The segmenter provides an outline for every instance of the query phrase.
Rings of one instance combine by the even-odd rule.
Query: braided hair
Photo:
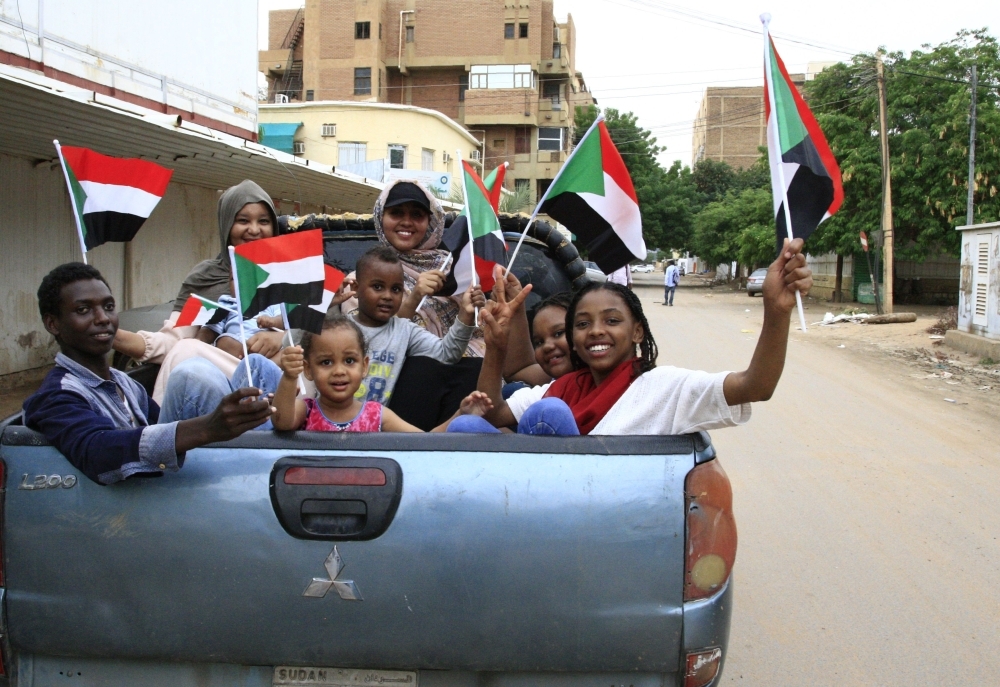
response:
[[[321,333],[329,330],[346,329],[352,332],[356,337],[363,356],[368,356],[368,347],[363,333],[357,324],[351,319],[339,314],[325,317],[322,327]],[[303,350],[304,357],[308,359],[314,340],[317,334],[307,331],[302,334],[300,345]]]
[[[571,334],[577,308],[582,298],[589,293],[599,290],[604,290],[612,292],[620,297],[625,304],[631,315],[643,327],[643,338],[639,345],[638,358],[633,371],[636,376],[655,368],[658,351],[654,338],[637,296],[625,286],[608,281],[603,283],[591,282],[575,293],[568,307],[566,317],[566,328],[571,360],[575,370],[585,366],[573,347],[573,338]]]
[[[568,311],[570,303],[572,299],[572,293],[568,291],[564,291],[549,295],[543,299],[532,309],[528,315],[529,331],[529,337],[533,337],[533,332],[534,320],[537,314],[547,307],[556,307]]]

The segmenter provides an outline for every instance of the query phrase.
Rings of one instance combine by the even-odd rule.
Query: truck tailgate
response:
[[[506,436],[295,435],[292,439],[254,432],[231,443],[191,451],[180,473],[101,487],[83,477],[52,447],[38,445],[38,434],[12,427],[5,432],[2,452],[7,474],[4,513],[7,626],[12,649],[34,654],[269,665],[359,666],[375,668],[499,671],[676,671],[681,651],[685,476],[695,463],[693,437],[562,438]],[[332,467],[374,457],[396,461],[402,473],[402,494],[394,518],[383,534],[365,542],[294,538],[279,522],[268,485],[278,460],[311,455]],[[29,489],[40,475],[76,476],[76,485]],[[330,573],[324,565],[335,548],[339,558]]]

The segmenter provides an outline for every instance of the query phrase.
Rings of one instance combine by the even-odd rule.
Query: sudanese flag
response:
[[[776,227],[778,253],[790,232],[796,238],[807,239],[820,223],[837,212],[844,199],[840,170],[818,123],[790,78],[783,62],[776,51],[765,21],[765,90],[764,99],[767,128],[768,152]],[[786,214],[790,209],[791,230],[786,225]]]
[[[316,229],[270,238],[260,239],[231,248],[234,274],[240,306],[245,316],[253,316],[272,305],[294,303],[305,305],[321,304],[326,278],[323,257],[323,245],[322,230]]]

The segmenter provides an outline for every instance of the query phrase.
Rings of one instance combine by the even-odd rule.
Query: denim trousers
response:
[[[664,304],[672,305],[673,303],[674,294],[676,290],[676,286],[665,286]]]
[[[249,386],[246,363],[241,361],[231,380],[217,367],[206,359],[194,357],[184,361],[174,368],[169,377],[158,421],[164,423],[189,419],[212,413],[226,396],[236,390]],[[248,358],[252,372],[254,385],[266,394],[275,392],[282,375],[281,369],[269,359],[258,354],[250,354]],[[273,430],[273,423],[269,420],[255,429],[262,430]]]
[[[579,435],[579,430],[570,408],[565,402],[557,398],[544,398],[530,405],[518,423],[517,434],[572,436]],[[453,420],[448,427],[447,432],[474,433],[500,433],[500,430],[494,427],[482,417],[471,415],[461,415]]]

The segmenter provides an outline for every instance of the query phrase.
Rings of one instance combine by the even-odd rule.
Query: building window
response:
[[[519,38],[528,38],[528,31],[529,23],[520,23],[519,28]]]
[[[531,184],[531,179],[514,179],[514,189],[516,193],[520,193],[526,191],[530,192]]]
[[[506,148],[506,139],[494,139],[492,148],[497,149]]]
[[[551,179],[537,179],[537,198],[542,198],[553,180]]]
[[[469,87],[473,89],[491,89],[536,88],[537,76],[529,64],[519,64],[515,65],[471,65]]]
[[[563,128],[547,127],[539,127],[538,132],[538,151],[559,151],[563,150],[563,135],[565,130]]]
[[[542,81],[542,97],[549,99],[554,103],[560,102],[560,83],[557,81]]]
[[[505,23],[504,28],[504,39],[514,39],[515,35],[515,27],[514,23]]]
[[[306,101],[314,101],[314,90],[310,89],[306,91]]]
[[[366,143],[353,143],[338,143],[338,166],[343,167],[366,162]]]
[[[459,102],[465,102],[465,94],[469,87],[469,75],[464,73],[459,76],[459,89],[458,98]]]
[[[421,152],[421,169],[424,171],[434,171],[434,153],[435,151],[424,148]]]
[[[413,43],[415,34],[415,27],[411,26],[407,26],[405,34],[406,38],[405,39],[407,43]]]
[[[531,150],[531,127],[524,126],[515,127],[515,154],[530,154]]]
[[[390,144],[389,147],[389,156],[390,168],[395,169],[406,169],[406,147],[402,145]]]
[[[370,39],[370,22],[355,22],[355,39]]]
[[[561,57],[561,43],[553,43],[553,58],[557,59]]]
[[[354,95],[371,95],[371,68],[355,68],[354,73]]]

